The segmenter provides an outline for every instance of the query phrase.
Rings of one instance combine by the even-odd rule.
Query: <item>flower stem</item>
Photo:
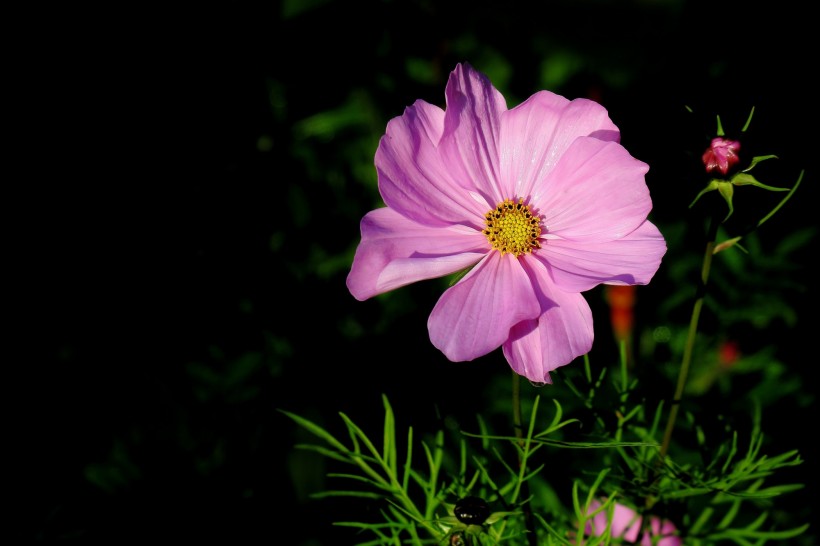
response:
[[[664,459],[668,451],[678,412],[687,380],[695,342],[699,318],[706,292],[706,288],[708,280],[715,247],[715,243],[719,221],[713,216],[710,220],[707,236],[707,240],[701,272],[701,281],[698,287],[689,326],[689,329],[678,378],[677,384],[660,450],[659,464]]]
[[[515,435],[519,442],[519,447],[523,450],[525,446],[521,408],[521,400],[520,389],[521,377],[518,373],[512,372],[512,398],[513,420]],[[528,541],[530,546],[537,546],[537,537],[531,507],[529,500],[530,495],[527,481],[522,481],[520,488],[521,494],[525,501],[523,507],[525,522],[525,526],[528,532]],[[519,466],[524,464],[519,451]]]

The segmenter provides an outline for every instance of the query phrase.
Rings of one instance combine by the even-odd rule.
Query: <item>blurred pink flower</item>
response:
[[[736,152],[740,149],[740,142],[727,139],[720,137],[716,137],[712,139],[710,146],[703,154],[702,159],[706,168],[706,172],[710,172],[716,169],[722,174],[726,175],[730,168],[739,161],[739,157]]]
[[[346,284],[355,299],[364,300],[411,283],[472,269],[442,295],[427,321],[431,342],[452,361],[470,361],[500,347],[513,370],[535,382],[551,382],[549,372],[590,351],[593,340],[592,312],[581,293],[600,284],[647,284],[656,272],[667,247],[661,232],[646,219],[653,205],[644,178],[649,166],[633,157],[619,144],[620,134],[603,107],[587,99],[570,100],[545,90],[508,111],[504,98],[486,77],[467,64],[458,64],[450,75],[445,92],[446,110],[419,100],[390,122],[375,154],[379,191],[386,206],[367,213],[361,221],[361,237]]]
[[[656,516],[650,516],[649,527],[641,537],[642,518],[632,508],[615,502],[613,509],[610,536],[619,538],[630,544],[639,544],[643,546],[678,546],[682,545],[682,539],[676,535],[676,527],[669,520],[662,520]],[[604,510],[595,515],[587,524],[585,534],[589,536],[599,536],[605,532],[609,518],[608,512]],[[599,502],[593,501],[590,506],[590,514],[602,506]]]

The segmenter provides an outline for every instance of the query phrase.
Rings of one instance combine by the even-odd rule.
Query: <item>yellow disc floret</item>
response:
[[[486,227],[483,232],[494,249],[499,250],[502,254],[509,253],[519,256],[526,253],[530,253],[535,248],[541,248],[538,239],[541,235],[540,218],[532,214],[529,205],[525,204],[522,198],[517,203],[509,199],[506,199],[485,215]]]

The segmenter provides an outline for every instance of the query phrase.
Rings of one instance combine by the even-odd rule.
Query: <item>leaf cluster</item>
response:
[[[765,452],[758,408],[747,444],[737,430],[726,430],[725,438],[710,438],[692,413],[686,413],[685,433],[695,439],[690,446],[681,441],[666,458],[659,458],[658,440],[663,404],[653,408],[643,400],[632,400],[639,391],[637,380],[628,376],[624,361],[612,376],[606,368],[593,378],[586,358],[583,378],[566,379],[567,392],[577,397],[577,405],[553,397],[551,410],[539,409],[540,395],[533,396],[523,434],[498,434],[478,415],[478,432],[436,430],[420,441],[412,426],[398,435],[395,417],[387,396],[382,396],[385,418],[378,443],[346,415],[339,413],[348,436],[343,441],[315,423],[288,411],[281,412],[314,436],[319,442],[299,444],[295,448],[318,453],[347,471],[332,471],[327,476],[345,485],[314,494],[315,498],[339,497],[378,503],[378,517],[367,521],[335,521],[334,525],[355,529],[361,545],[465,543],[469,544],[557,544],[569,546],[622,543],[609,529],[599,536],[585,536],[580,531],[594,514],[593,503],[601,500],[604,511],[616,502],[629,506],[644,516],[673,520],[685,543],[700,546],[724,543],[760,545],[796,537],[807,531],[808,524],[782,528],[772,517],[775,498],[801,488],[802,484],[778,482],[777,472],[803,463],[796,450],[772,456]],[[467,534],[466,527],[452,514],[455,501],[468,495],[483,497],[495,508],[488,520]],[[556,464],[567,464],[557,470],[572,483],[567,491],[556,478]]]

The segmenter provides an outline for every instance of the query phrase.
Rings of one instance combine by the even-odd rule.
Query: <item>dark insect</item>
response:
[[[462,523],[468,525],[475,525],[482,526],[490,514],[490,508],[487,502],[479,497],[473,496],[467,496],[456,502],[453,512],[455,517]]]

